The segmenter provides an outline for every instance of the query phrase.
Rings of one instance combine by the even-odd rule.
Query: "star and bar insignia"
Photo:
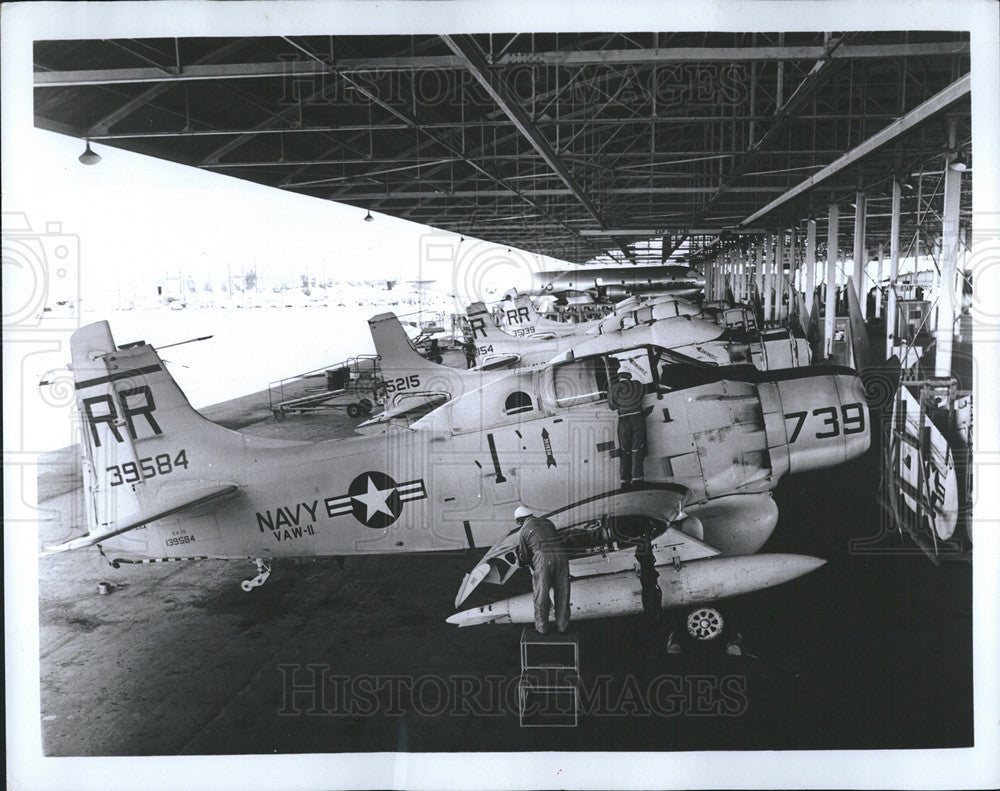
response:
[[[368,471],[357,476],[350,485],[347,494],[326,500],[328,515],[332,517],[352,513],[359,522],[370,528],[379,529],[387,527],[398,519],[402,511],[402,503],[428,498],[422,478],[399,484],[386,474],[376,471]]]

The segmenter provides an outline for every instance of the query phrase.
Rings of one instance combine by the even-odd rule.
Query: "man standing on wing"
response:
[[[608,407],[618,413],[619,470],[623,488],[630,488],[633,483],[644,481],[644,458],[646,454],[646,428],[643,410],[644,387],[641,383],[631,378],[631,374],[626,371],[620,371],[616,376],[609,389],[608,398]]]

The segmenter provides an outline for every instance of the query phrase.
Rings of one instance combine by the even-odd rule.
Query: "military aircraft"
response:
[[[659,296],[646,301],[634,296],[621,301],[615,305],[612,313],[602,318],[579,323],[561,322],[545,318],[538,314],[530,297],[526,294],[511,294],[500,303],[504,330],[515,337],[533,336],[542,340],[557,336],[593,334],[646,322],[645,314],[642,318],[635,316],[629,324],[626,316],[647,310],[650,321],[679,315],[702,316],[701,308],[694,303],[672,296]]]
[[[469,326],[476,352],[477,362],[481,365],[499,364],[503,362],[514,362],[523,366],[547,362],[559,354],[587,340],[591,336],[540,334],[534,334],[523,337],[515,337],[499,328],[483,302],[479,301],[469,304],[467,311]],[[717,324],[681,314],[654,322],[661,325],[658,331],[659,342],[663,345],[694,348],[719,338],[723,331]],[[609,343],[631,343],[626,334],[638,326],[633,322],[624,322],[624,315],[620,320],[623,326],[605,333],[614,338]]]
[[[571,335],[531,334],[524,337],[512,337],[495,325],[491,315],[482,302],[471,303],[468,310],[469,322],[478,358],[487,363],[516,360],[522,365],[551,360],[555,355],[581,345],[586,349],[610,350],[620,345],[630,346],[635,338],[645,338],[649,327],[656,327],[653,336],[659,346],[671,349],[673,360],[711,365],[725,365],[750,363],[763,370],[802,366],[811,363],[809,343],[783,327],[760,331],[743,329],[746,325],[726,326],[702,313],[698,306],[685,300],[670,298],[631,306],[601,320],[594,326],[598,334]],[[604,342],[594,340],[606,335]],[[521,310],[515,302],[515,311]]]
[[[702,293],[705,286],[704,276],[697,270],[686,266],[649,266],[582,267],[575,270],[538,272],[532,275],[532,292],[539,294],[560,294],[584,291],[601,300],[619,300],[636,293],[660,293],[691,298]]]
[[[258,573],[241,584],[247,592],[267,581],[274,559],[440,551],[496,545],[461,586],[460,603],[480,581],[506,581],[514,571],[509,548],[513,507],[523,501],[573,535],[578,557],[572,562],[574,618],[610,615],[635,609],[635,574],[624,560],[622,545],[639,520],[653,526],[657,562],[666,564],[663,605],[685,607],[785,582],[814,568],[823,561],[800,555],[755,555],[776,525],[777,511],[769,492],[783,475],[838,465],[868,449],[869,430],[861,383],[854,371],[842,368],[803,368],[762,373],[750,366],[710,368],[660,364],[665,350],[649,342],[583,357],[569,349],[558,362],[514,370],[437,408],[404,431],[312,443],[250,436],[210,423],[191,407],[153,347],[143,342],[116,345],[106,320],[77,329],[71,339],[72,367],[82,430],[83,470],[88,532],[45,551],[58,552],[94,546],[114,565],[170,559],[250,559]],[[613,413],[605,406],[610,365],[630,370],[645,386],[650,436],[646,488],[624,492],[617,484]],[[514,601],[455,615],[461,624],[524,619]]]
[[[356,427],[360,433],[369,434],[403,425],[416,419],[453,398],[476,389],[496,378],[515,363],[515,359],[499,359],[491,365],[465,370],[434,362],[421,355],[407,335],[400,321],[392,312],[375,315],[368,322],[378,360],[378,367],[385,390],[385,411]]]

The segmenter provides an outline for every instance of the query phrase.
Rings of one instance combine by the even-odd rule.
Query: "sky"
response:
[[[254,267],[265,284],[276,284],[305,274],[320,280],[437,279],[442,288],[471,290],[470,270],[491,289],[528,285],[528,271],[561,267],[563,262],[473,239],[459,243],[460,236],[375,212],[373,222],[365,222],[363,209],[301,195],[95,143],[92,147],[103,159],[90,167],[78,162],[84,144],[78,139],[33,128],[17,130],[18,157],[10,169],[4,165],[4,212],[23,212],[34,236],[54,223],[61,223],[61,232],[78,238],[82,297],[143,292],[168,277],[193,277],[199,288],[207,281],[217,284]],[[5,266],[4,279],[17,275]]]

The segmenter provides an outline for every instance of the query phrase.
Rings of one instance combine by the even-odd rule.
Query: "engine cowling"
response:
[[[861,456],[870,446],[870,422],[861,379],[853,369],[829,366],[827,375],[818,375],[817,366],[776,371],[758,386],[763,409],[773,471],[797,473],[830,467]]]

